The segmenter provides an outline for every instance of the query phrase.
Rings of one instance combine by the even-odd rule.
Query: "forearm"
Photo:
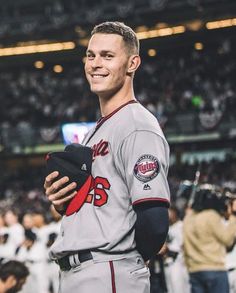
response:
[[[165,242],[168,232],[169,223],[168,216],[168,208],[164,207],[152,206],[153,207],[136,206],[135,210],[137,214],[137,219],[135,227],[135,238],[138,250],[145,260],[147,260],[154,256],[161,248]]]

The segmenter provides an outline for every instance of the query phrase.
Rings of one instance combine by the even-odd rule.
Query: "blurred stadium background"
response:
[[[142,65],[135,79],[136,98],[149,109],[160,121],[171,148],[171,165],[169,177],[173,199],[175,199],[179,182],[184,179],[194,179],[197,162],[202,161],[204,175],[210,180],[220,184],[227,182],[235,186],[236,92],[235,78],[236,74],[235,50],[236,46],[236,2],[232,0],[161,0],[111,1],[105,0],[98,2],[91,0],[46,0],[40,1],[30,0],[4,1],[0,7],[0,136],[0,190],[1,208],[17,200],[28,202],[20,208],[29,209],[30,198],[37,198],[44,201],[41,197],[45,154],[49,151],[63,149],[64,143],[61,126],[66,123],[79,122],[95,122],[99,116],[97,98],[90,93],[84,77],[83,68],[84,55],[90,31],[94,24],[107,20],[120,20],[133,27],[138,34],[141,44]]]
[[[48,151],[63,150],[65,142],[62,131],[62,126],[67,123],[94,122],[99,118],[97,98],[91,94],[84,77],[83,68],[84,56],[90,30],[97,23],[107,20],[120,20],[131,26],[137,33],[141,43],[142,65],[136,76],[135,85],[137,99],[157,117],[169,142],[171,151],[171,163],[169,175],[169,182],[173,201],[180,207],[184,207],[185,199],[179,197],[178,189],[184,180],[194,180],[196,170],[201,163],[201,176],[203,181],[228,187],[235,191],[236,185],[236,49],[236,0],[127,0],[114,1],[104,0],[99,1],[91,0],[11,0],[1,1],[0,10],[0,182],[0,214],[13,207],[17,208],[21,216],[27,212],[40,211],[44,213],[48,221],[50,221],[49,207],[43,191],[45,156]]]

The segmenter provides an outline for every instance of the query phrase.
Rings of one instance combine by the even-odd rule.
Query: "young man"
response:
[[[86,293],[90,292],[109,293],[150,293],[149,271],[145,263],[152,256],[158,252],[165,240],[168,230],[168,220],[169,190],[167,180],[167,176],[169,161],[169,147],[155,117],[151,114],[136,101],[133,88],[133,81],[134,75],[140,64],[139,43],[134,31],[130,27],[118,22],[105,22],[95,27],[92,32],[87,51],[87,56],[85,66],[85,73],[91,89],[98,96],[102,118],[98,121],[96,126],[86,137],[83,144],[92,148],[93,152],[93,159],[92,170],[93,184],[85,202],[80,209],[72,214],[63,216],[61,232],[51,249],[51,255],[61,266],[60,293],[75,292]],[[66,184],[70,178],[66,177],[57,180],[59,174],[56,170],[46,177],[44,186],[48,198],[57,210],[63,213],[65,206],[76,194],[75,189],[77,183]]]
[[[28,268],[22,263],[17,261],[8,261],[0,266],[0,293],[15,293],[21,290],[29,274]]]

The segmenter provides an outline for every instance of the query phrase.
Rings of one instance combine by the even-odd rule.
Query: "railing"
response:
[[[232,139],[236,137],[236,117],[233,115],[228,115],[224,114],[219,120],[215,120],[211,117],[208,117],[209,121],[206,120],[202,121],[197,113],[191,113],[187,114],[180,114],[169,118],[163,125],[163,130],[170,144],[175,143],[189,141],[198,142],[196,141],[218,140],[222,138]],[[0,149],[2,152],[15,153],[41,153],[46,152],[52,148],[55,149],[61,149],[63,146],[63,140],[60,126],[35,128],[28,124],[21,123],[15,127],[7,125],[0,126]]]

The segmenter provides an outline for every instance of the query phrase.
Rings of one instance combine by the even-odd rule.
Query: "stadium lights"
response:
[[[216,29],[228,27],[235,26],[236,24],[236,18],[231,18],[233,19],[228,19],[215,21],[209,22],[206,23],[206,28],[210,30],[212,29]]]
[[[20,46],[14,47],[0,48],[0,56],[11,56],[15,55],[32,54],[39,53],[52,52],[65,50],[69,50],[74,49],[76,45],[75,44],[74,42],[62,42],[58,43],[39,44]]]
[[[151,38],[162,37],[177,34],[184,33],[186,29],[185,28],[184,26],[176,26],[174,27],[169,27],[157,29],[150,30],[139,32],[137,32],[137,35],[140,40],[142,39],[146,39]]]
[[[157,52],[156,51],[155,49],[149,49],[148,51],[148,55],[151,57],[155,57]]]
[[[23,44],[13,47],[0,47],[0,57],[7,56],[19,55],[30,54],[51,52],[67,50],[72,50],[76,47],[76,43],[73,41],[69,41],[67,42],[47,43]],[[141,40],[152,38],[162,37],[185,33],[188,29],[197,31],[203,26],[203,22],[196,22],[193,27],[193,23],[188,23],[188,24],[171,27],[161,27],[153,29],[149,29],[145,26],[138,27],[136,31],[137,37]],[[236,18],[230,18],[232,19],[227,19],[215,21],[206,22],[205,26],[208,30],[236,26]],[[89,39],[85,37],[79,40],[79,44],[86,47],[88,44]]]
[[[194,44],[195,49],[198,50],[202,50],[203,48],[203,44],[200,42],[198,42]]]
[[[44,62],[40,61],[35,61],[34,66],[36,67],[34,68],[41,69],[44,67]]]
[[[54,72],[57,73],[61,73],[63,71],[63,67],[60,65],[55,65],[53,68]]]

